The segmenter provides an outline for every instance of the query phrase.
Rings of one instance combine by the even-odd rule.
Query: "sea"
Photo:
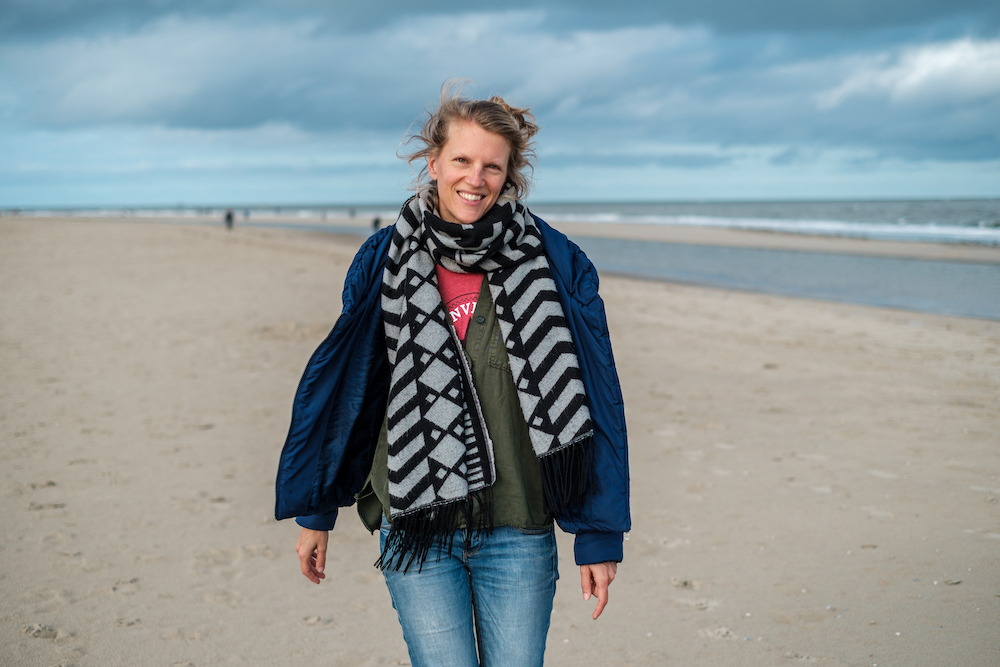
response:
[[[550,222],[587,222],[604,225],[629,223],[721,228],[897,241],[970,244],[1000,246],[1000,199],[929,199],[925,200],[849,201],[727,201],[618,203],[527,203],[532,212]],[[398,204],[386,205],[325,205],[173,207],[7,210],[0,214],[162,217],[192,218],[199,217],[221,217],[227,207],[235,210],[238,222],[262,219],[313,222],[340,217],[379,218],[391,222],[398,214]]]
[[[608,232],[607,236],[578,236],[574,239],[601,272],[690,284],[1000,321],[1000,267],[999,263],[874,256],[627,240]],[[532,212],[550,222],[586,222],[608,228],[618,224],[679,225],[897,241],[1000,246],[1000,199],[791,202],[527,203]],[[370,223],[379,217],[381,226],[396,220],[399,205],[311,205],[307,206],[235,206],[148,208],[119,208],[0,211],[0,215],[108,217],[167,220],[182,224],[220,224],[227,209],[233,209],[237,226],[275,227],[367,236],[376,227]],[[351,224],[344,224],[344,218],[355,218]]]
[[[895,241],[1000,245],[1000,199],[929,200],[727,202],[578,204],[562,204],[529,206],[534,213],[552,222],[570,222],[583,221],[607,224],[635,223],[708,227]]]

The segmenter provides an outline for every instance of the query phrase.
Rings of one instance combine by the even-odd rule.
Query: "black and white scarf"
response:
[[[493,448],[462,346],[449,320],[438,288],[435,264],[459,273],[485,272],[510,362],[512,376],[533,449],[541,464],[545,510],[554,514],[582,499],[588,481],[592,424],[575,349],[534,219],[517,199],[503,196],[481,220],[471,225],[445,222],[435,214],[426,191],[406,202],[396,223],[383,276],[381,299],[391,373],[388,400],[388,471],[391,519],[390,535],[378,564],[382,567],[421,566],[430,548],[452,536],[460,511],[468,528],[492,529],[489,490],[496,478]],[[472,527],[473,501],[480,507],[479,523]]]

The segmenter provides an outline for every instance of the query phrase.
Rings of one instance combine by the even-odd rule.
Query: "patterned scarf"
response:
[[[492,528],[489,490],[496,478],[493,449],[464,351],[449,321],[437,285],[435,263],[455,272],[485,272],[510,362],[512,376],[533,449],[541,464],[545,510],[554,514],[581,500],[588,482],[592,425],[574,345],[556,290],[535,221],[520,202],[505,196],[479,221],[470,225],[445,222],[433,212],[428,192],[409,199],[396,223],[384,272],[381,299],[391,373],[388,400],[388,470],[391,517],[389,540],[377,565],[381,567],[421,566],[432,546],[445,543],[463,513],[467,531]],[[480,508],[479,524],[472,526],[473,502]]]

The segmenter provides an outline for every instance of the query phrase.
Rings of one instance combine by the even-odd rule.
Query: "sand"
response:
[[[0,665],[23,666],[408,665],[406,650],[375,561],[378,546],[349,508],[332,534],[328,580],[318,588],[301,576],[293,549],[297,526],[273,520],[273,478],[297,379],[309,355],[337,318],[342,278],[361,238],[281,230],[211,227],[119,220],[0,218]],[[560,580],[548,643],[547,665],[998,665],[1000,657],[1000,322],[934,316],[603,276],[602,285],[629,418],[634,524],[607,612],[595,623],[581,597],[569,536],[560,536]],[[717,241],[738,243],[745,234],[719,235]]]

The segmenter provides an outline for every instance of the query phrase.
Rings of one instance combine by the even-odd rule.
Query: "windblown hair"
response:
[[[516,197],[523,200],[530,188],[531,179],[527,172],[533,172],[532,160],[536,157],[530,140],[539,130],[529,109],[510,106],[501,96],[494,96],[486,100],[471,100],[463,97],[460,83],[449,81],[442,87],[440,103],[436,110],[428,113],[428,118],[419,132],[408,137],[404,143],[416,141],[424,146],[418,150],[403,156],[410,163],[439,155],[448,138],[451,125],[457,121],[469,121],[488,131],[506,139],[510,148],[510,155],[507,167],[507,184],[513,186]],[[436,183],[429,180],[426,162],[418,175],[415,189],[419,191],[429,189],[436,195]]]

